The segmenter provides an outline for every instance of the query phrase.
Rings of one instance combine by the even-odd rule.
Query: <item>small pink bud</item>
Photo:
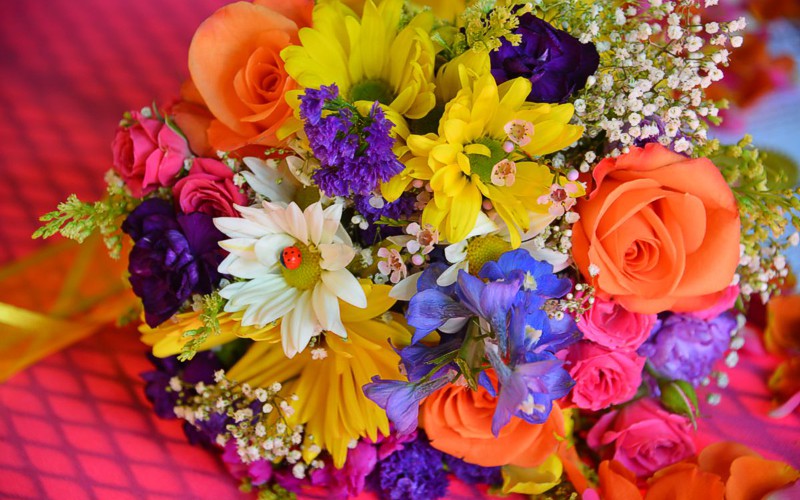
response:
[[[515,145],[510,141],[505,141],[502,147],[503,149],[506,153],[510,153],[514,151],[515,147]]]

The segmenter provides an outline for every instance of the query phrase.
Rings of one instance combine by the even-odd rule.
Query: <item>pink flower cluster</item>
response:
[[[569,367],[570,374],[576,382],[571,395],[572,402],[581,409],[596,411],[628,401],[633,397],[642,381],[642,370],[646,359],[635,352],[641,344],[646,341],[657,320],[656,315],[648,315],[630,312],[612,300],[598,297],[593,307],[583,315],[577,324],[584,336],[584,340],[570,347],[565,357]]]
[[[188,214],[199,212],[215,217],[233,217],[238,216],[233,204],[247,204],[247,196],[235,185],[233,170],[214,158],[195,158],[186,139],[161,119],[134,110],[129,121],[119,128],[112,144],[114,169],[135,197],[140,198],[160,188],[171,188],[181,212]],[[181,172],[188,163],[188,175],[180,177]]]

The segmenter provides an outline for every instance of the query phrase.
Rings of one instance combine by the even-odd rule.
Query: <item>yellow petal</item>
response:
[[[548,457],[540,466],[533,468],[525,468],[514,466],[506,466],[502,468],[503,482],[502,491],[504,494],[515,493],[534,495],[542,494],[559,484],[563,469],[563,465],[557,456],[554,454]]]

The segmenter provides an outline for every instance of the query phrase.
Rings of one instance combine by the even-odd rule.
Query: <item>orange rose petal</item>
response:
[[[714,443],[704,448],[697,458],[698,464],[703,471],[717,474],[723,481],[727,481],[729,477],[731,465],[735,459],[745,456],[753,456],[761,459],[760,455],[748,447],[742,444],[730,441],[719,442]]]
[[[734,460],[730,469],[731,473],[726,485],[726,500],[744,500],[759,499],[771,492],[779,489],[792,483],[800,478],[800,472],[784,462],[765,460],[759,457],[751,456],[744,456]]]
[[[614,460],[607,460],[600,463],[598,473],[601,493],[604,500],[641,500],[643,497],[636,483],[636,477],[634,473],[626,468],[620,463]]]
[[[767,326],[765,333],[766,347],[771,352],[780,353],[784,350],[795,353],[800,352],[800,295],[781,295],[771,299],[767,305]]]
[[[245,136],[251,136],[258,133],[257,129],[240,121],[241,117],[250,115],[252,111],[235,92],[234,83],[237,72],[246,65],[251,54],[263,44],[286,47],[297,32],[297,25],[289,19],[267,8],[246,2],[237,2],[223,7],[201,24],[194,36],[189,49],[189,71],[196,86],[213,115],[235,133]]]
[[[656,472],[648,482],[648,488],[644,500],[723,500],[725,496],[725,486],[718,475],[702,471],[695,463],[681,462]]]
[[[660,203],[660,207],[664,213],[671,215],[667,219],[676,221],[679,229],[682,231],[685,251],[689,254],[697,251],[703,242],[707,231],[707,219],[705,207],[700,199],[695,195],[686,193],[682,194],[674,193],[664,198]]]
[[[314,0],[294,0],[290,1],[284,0],[253,0],[253,4],[265,7],[279,13],[295,22],[299,28],[312,26],[312,14],[314,6]]]

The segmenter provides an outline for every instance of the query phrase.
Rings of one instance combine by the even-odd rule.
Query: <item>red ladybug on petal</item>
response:
[[[302,254],[300,250],[295,246],[290,246],[283,249],[280,258],[281,264],[285,267],[290,270],[294,270],[298,268],[302,263]]]

